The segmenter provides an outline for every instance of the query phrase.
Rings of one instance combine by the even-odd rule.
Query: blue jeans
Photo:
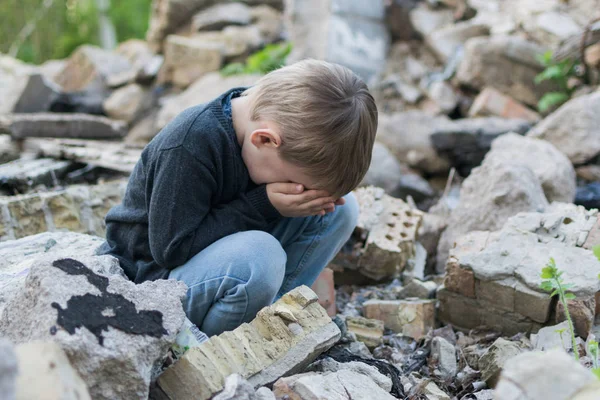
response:
[[[261,231],[248,231],[236,233],[216,241],[182,265],[172,270],[168,278],[183,281],[188,287],[184,308],[189,319],[209,336],[232,330],[245,322],[251,321],[260,309],[271,304],[285,293],[300,285],[311,286],[325,266],[329,263],[349,238],[357,222],[358,214],[358,204],[353,194],[345,195],[346,205],[336,207],[335,211],[326,215],[300,218],[283,218],[270,233]]]

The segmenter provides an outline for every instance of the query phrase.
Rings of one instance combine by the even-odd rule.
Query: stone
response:
[[[421,225],[418,232],[418,241],[424,248],[427,254],[426,265],[424,275],[435,273],[437,249],[441,235],[447,225],[446,217],[430,213],[424,213]]]
[[[133,83],[116,90],[103,102],[103,107],[107,115],[111,118],[117,120],[121,120],[130,123],[136,120],[141,113],[152,105],[153,101],[152,95],[140,85]]]
[[[413,299],[405,300],[368,300],[363,305],[363,313],[368,318],[384,321],[385,327],[397,333],[419,340],[425,336],[428,332],[434,328],[435,320],[435,300]]]
[[[539,180],[545,195],[549,202],[558,202],[571,203],[575,199],[576,189],[576,177],[574,168],[568,158],[556,147],[547,141],[523,136],[512,133],[509,133],[501,136],[492,142],[491,150],[486,157],[496,159],[502,162],[518,163],[530,168]]]
[[[297,373],[338,341],[341,335],[340,330],[318,303],[318,297],[307,286],[300,286],[287,293],[271,306],[263,308],[252,322],[243,324],[234,330],[211,338],[199,346],[190,349],[158,378],[158,384],[169,397],[175,399],[193,398],[198,399],[208,399],[223,389],[226,377],[235,372],[248,381],[255,388],[273,383],[282,376]]]
[[[51,106],[59,95],[60,89],[53,81],[40,74],[32,74],[28,76],[26,85],[21,93],[19,98],[12,111],[14,113],[26,113],[45,112],[50,111]]]
[[[544,48],[515,36],[493,36],[468,39],[465,45],[465,53],[456,74],[456,78],[461,84],[478,89],[486,87],[492,87],[513,98],[528,105],[536,106],[540,98],[546,93],[555,89],[549,81],[538,85],[534,83],[535,76],[544,69],[536,59],[536,55],[544,53]]]
[[[600,122],[600,117],[596,111],[600,105],[600,92],[574,98],[566,103],[543,120],[528,132],[528,136],[546,140],[566,155],[573,164],[577,165],[586,163],[594,158],[600,151],[600,135],[598,129]]]
[[[197,11],[214,3],[214,0],[153,0],[152,5],[149,27],[146,35],[146,39],[152,51],[159,52],[163,49],[163,41],[169,35],[177,31],[190,20],[191,16]]]
[[[221,31],[215,31],[199,32],[190,37],[195,41],[208,42],[218,45],[223,56],[227,59],[237,59],[245,55],[249,54],[252,50],[257,49],[265,43],[259,28],[255,25],[247,26],[229,26]]]
[[[156,126],[156,121],[158,114],[158,110],[154,110],[141,117],[138,122],[134,123],[123,141],[127,144],[139,147],[144,147],[161,131]]]
[[[577,392],[570,400],[595,400],[600,394],[600,385],[597,381],[586,385]]]
[[[527,132],[531,126],[528,122],[521,120],[512,120],[493,117],[485,118],[460,119],[436,129],[431,136],[431,142],[438,154],[449,160],[462,176],[468,176],[472,169],[480,165],[489,150],[494,139],[509,132],[513,132],[523,134]]]
[[[491,87],[485,87],[475,99],[469,111],[469,117],[480,117],[495,116],[510,119],[518,119],[527,121],[533,124],[538,122],[541,118],[538,113],[530,109],[521,103]]]
[[[20,157],[20,151],[16,143],[12,139],[9,135],[4,135],[0,134],[0,165],[17,159]]]
[[[334,317],[336,314],[336,302],[335,304],[336,294],[334,284],[334,274],[332,270],[326,267],[320,274],[312,286],[312,290],[316,293],[319,299],[319,304],[326,309],[327,313],[330,317]]]
[[[291,0],[286,3],[285,12],[285,19],[288,23],[287,30],[294,46],[287,60],[288,64],[306,58],[320,59],[346,66],[368,82],[380,72],[385,63],[390,41],[390,35],[383,20],[385,12],[384,1],[377,0],[368,4],[354,0]]]
[[[14,138],[19,139],[31,137],[85,138],[92,139],[111,139],[124,137],[126,133],[126,125],[122,122],[109,119],[105,117],[94,116],[85,114],[31,113],[33,114],[11,114],[0,117],[0,133],[8,133]]]
[[[393,196],[399,184],[402,174],[402,165],[384,144],[376,141],[373,147],[370,167],[361,183],[364,186],[375,186],[383,188],[385,192]]]
[[[438,336],[439,337],[434,337],[431,343],[431,359],[430,361],[439,372],[439,375],[443,380],[448,381],[452,380],[456,375],[458,371],[458,367],[456,359],[456,351],[454,345],[443,338]]]
[[[470,21],[464,21],[435,30],[426,36],[425,41],[427,45],[431,48],[442,63],[446,63],[457,51],[463,47],[466,41],[474,37],[487,36],[491,33],[487,25]]]
[[[428,400],[450,400],[451,398],[444,392],[433,382],[428,382],[423,389],[423,394],[426,398]]]
[[[276,398],[274,394],[271,390],[266,387],[262,387],[257,389],[256,394],[256,400],[276,400]]]
[[[137,285],[123,277],[117,259],[111,256],[74,255],[68,250],[51,254],[44,254],[30,261],[26,261],[29,268],[21,290],[8,301],[0,319],[0,333],[16,343],[25,343],[32,340],[53,340],[65,351],[74,368],[87,384],[92,398],[109,399],[118,398],[147,399],[152,369],[161,365],[185,318],[181,302],[188,288],[182,283],[174,280],[161,280]],[[116,270],[120,273],[110,273]]]
[[[414,27],[414,29],[424,37],[426,37],[435,31],[450,25],[454,24],[454,16],[452,10],[444,8],[435,10],[430,8],[427,4],[421,3],[410,12],[410,21]]]
[[[220,393],[213,397],[213,400],[256,400],[256,392],[253,386],[247,381],[238,374],[232,374],[225,379],[224,389]]]
[[[348,331],[356,335],[357,340],[364,343],[369,349],[373,349],[381,344],[384,331],[384,325],[383,321],[376,319],[372,319],[360,317],[346,317],[346,323]]]
[[[243,87],[250,86],[256,83],[261,75],[241,75],[229,77],[223,77],[220,73],[216,72],[207,74],[189,87],[179,95],[165,102],[158,114],[156,124],[157,129],[161,129],[181,112],[186,109],[195,105],[206,103],[233,87]]]
[[[55,78],[56,83],[60,85],[65,92],[74,92],[86,90],[102,90],[109,76],[129,71],[132,67],[130,63],[124,56],[112,51],[89,45],[82,45],[73,52],[64,68]]]
[[[164,54],[165,58],[162,71],[162,82],[171,82],[180,87],[185,88],[187,87],[207,73],[217,71],[221,68],[222,62],[221,46],[217,43],[205,42],[182,36],[174,35],[169,35],[166,40]]]
[[[492,345],[482,356],[479,361],[479,366],[481,370],[481,378],[487,383],[489,387],[495,387],[502,371],[506,363],[511,359],[522,353],[524,351],[519,344],[499,337]]]
[[[580,166],[575,169],[577,177],[585,181],[589,182],[593,182],[600,181],[600,165],[583,165],[585,166]]]
[[[86,384],[71,365],[65,353],[57,343],[50,341],[33,341],[16,346],[15,351],[18,358],[19,373],[16,384],[17,388],[16,393],[16,399],[24,399],[91,400]]]
[[[458,238],[465,233],[480,230],[488,230],[492,231],[500,229],[508,219],[520,212],[531,211],[543,211],[548,205],[539,180],[529,168],[522,165],[502,162],[491,159],[472,171],[471,175],[464,181],[460,193],[460,201],[457,207],[452,211],[448,220],[448,226],[441,236],[437,251],[437,265],[436,269],[439,273],[443,272],[450,249]]]
[[[568,300],[567,306],[568,304],[569,311],[574,327],[576,335],[584,339],[586,339],[591,332],[594,324],[594,321],[596,306],[595,296],[591,296],[586,299],[580,299]],[[558,323],[566,320],[565,310],[561,302],[559,301],[556,307],[556,322]]]
[[[440,109],[444,114],[448,114],[455,110],[458,104],[458,98],[453,89],[451,85],[446,82],[442,81],[434,81],[428,88],[428,94],[431,99],[437,104]]]
[[[406,264],[415,254],[415,243],[417,239],[417,233],[422,217],[422,212],[412,208],[400,199],[395,199],[385,194],[382,188],[367,187],[357,189],[354,193],[358,201],[361,212],[357,226],[349,244],[332,262],[334,271],[344,271],[340,276],[354,271],[360,275],[375,281],[389,280],[399,277]]]
[[[445,116],[433,116],[421,111],[408,111],[394,114],[381,114],[379,118],[377,140],[388,147],[400,162],[405,163],[418,170],[430,174],[445,174],[450,168],[448,161],[439,156],[432,145],[430,139],[433,133],[451,124],[450,119]]]
[[[62,179],[72,167],[72,163],[67,161],[59,161],[51,158],[29,159],[22,158],[8,163],[0,164],[0,187],[3,187],[23,192],[30,188],[41,184],[51,187],[58,185],[58,179]]]
[[[438,285],[433,281],[428,281],[424,282],[419,279],[412,279],[409,283],[404,286],[398,291],[397,296],[400,299],[416,298],[425,299],[433,298],[437,289]]]
[[[29,80],[28,76],[37,72],[35,67],[9,56],[0,54],[0,115],[13,112],[15,106],[19,100],[23,91]]]
[[[284,28],[283,16],[281,12],[268,5],[261,4],[250,9],[251,22],[258,28],[263,40],[269,43],[278,41],[282,37]]]
[[[575,394],[587,386],[597,381],[593,374],[562,350],[550,350],[543,352],[527,352],[514,357],[505,363],[502,374],[496,388],[494,399],[501,400],[534,399],[545,399],[560,400],[575,399]]]
[[[584,186],[577,187],[574,202],[575,204],[583,206],[589,209],[597,208],[600,207],[600,182],[594,182],[588,184]]]
[[[557,325],[544,327],[537,332],[537,334],[532,334],[530,339],[533,349],[539,351],[548,351],[554,349],[562,349],[568,352],[572,347],[570,334],[568,321],[564,321]]]
[[[546,265],[551,257],[555,259],[558,267],[563,273],[563,280],[574,286],[568,290],[575,294],[581,303],[573,303],[573,318],[582,335],[587,336],[595,306],[594,297],[600,288],[597,278],[600,267],[592,251],[582,247],[597,220],[597,210],[589,211],[571,204],[554,203],[545,213],[520,213],[508,220],[499,232],[472,232],[461,237],[451,251],[447,266],[448,272],[444,287],[438,290],[437,296],[440,302],[439,319],[462,329],[485,327],[509,336],[521,332],[536,332],[544,325],[552,325],[556,323],[550,316],[561,314],[549,294],[541,289],[540,266]]]
[[[323,373],[332,372],[337,372],[343,370],[348,370],[368,377],[374,381],[380,388],[389,393],[392,389],[392,381],[388,376],[384,375],[375,367],[358,361],[343,362],[338,362],[331,358],[324,358],[310,365],[308,370],[311,371]]]
[[[223,4],[216,4],[199,12],[192,17],[191,23],[193,31],[218,31],[230,25],[248,25],[251,21],[250,7],[242,3],[227,3]]]
[[[379,387],[374,381],[364,375],[345,369],[336,372],[332,372],[323,374],[309,373],[302,374],[280,379],[274,386],[274,392],[277,398],[304,399],[358,400],[380,399],[385,400],[391,400],[396,398]]]
[[[385,21],[391,33],[393,41],[405,41],[417,38],[418,35],[413,26],[410,20],[410,12],[418,5],[418,1],[414,0],[393,0],[386,8],[386,16]]]
[[[102,105],[108,96],[108,92],[103,90],[83,90],[85,91],[69,92],[60,92],[51,105],[49,111],[56,113],[78,113],[98,115],[105,115],[104,110]]]
[[[0,337],[0,393],[8,400],[15,399],[16,393],[16,379],[18,375],[18,361],[13,344],[6,339]]]

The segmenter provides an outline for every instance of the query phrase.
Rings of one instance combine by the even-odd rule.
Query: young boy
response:
[[[350,192],[359,184],[368,169],[377,126],[376,105],[364,82],[343,66],[309,59],[271,72],[250,88],[234,88],[207,104],[193,107],[182,112],[147,145],[130,178],[123,202],[109,211],[106,218],[107,240],[98,252],[117,256],[128,278],[136,282],[169,278],[183,281],[189,287],[184,305],[188,318],[209,336],[227,331],[253,319],[259,310],[300,284],[310,286],[351,235],[357,221],[358,205]]]

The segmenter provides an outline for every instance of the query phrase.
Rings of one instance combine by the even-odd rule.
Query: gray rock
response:
[[[446,381],[451,381],[456,376],[458,367],[456,359],[456,351],[454,345],[450,343],[443,338],[438,336],[439,337],[434,337],[431,343],[431,361],[436,368],[441,378]],[[437,374],[435,370],[433,374]]]
[[[0,115],[13,112],[15,106],[19,100],[24,89],[27,84],[29,74],[36,74],[36,69],[33,65],[26,64],[12,57],[4,55],[0,55]]]
[[[256,393],[253,386],[249,382],[244,379],[238,374],[232,374],[225,379],[225,384],[224,388],[220,393],[213,397],[213,400],[256,400]]]
[[[256,400],[276,400],[276,398],[274,394],[271,390],[266,387],[261,387],[256,390]]]
[[[33,340],[52,340],[58,343],[67,354],[73,366],[85,381],[93,398],[106,399],[122,398],[147,399],[152,368],[162,362],[186,316],[180,303],[187,290],[181,282],[170,280],[147,282],[137,285],[110,271],[120,270],[117,260],[110,256],[92,256],[74,255],[69,249],[65,251],[45,254],[32,260],[23,288],[9,300],[0,318],[0,334],[18,343],[23,343]]]
[[[425,299],[433,298],[438,286],[435,282],[431,281],[426,281],[424,282],[418,279],[412,279],[411,281],[400,289],[397,294],[397,298],[400,299],[416,298]]]
[[[522,347],[515,342],[509,341],[502,338],[498,338],[479,360],[479,367],[481,370],[482,379],[491,387],[495,386],[498,380],[504,366],[510,359],[515,357],[524,351]]]
[[[392,39],[395,41],[405,41],[417,38],[417,34],[410,20],[410,12],[414,7],[418,5],[418,0],[393,0],[386,10],[386,23],[392,35]]]
[[[44,137],[73,138],[102,139],[111,139],[124,137],[126,133],[126,125],[122,122],[113,120],[103,117],[81,114],[31,113],[33,114],[11,114],[4,117],[0,117],[0,133],[9,133],[13,138]]]
[[[4,135],[0,134],[0,164],[12,161],[18,159],[20,156],[20,150],[16,144],[9,135]]]
[[[208,31],[212,30],[215,31],[220,30],[229,25],[248,25],[251,20],[250,9],[247,5],[240,3],[226,3],[224,4],[217,4],[201,11],[192,17],[192,22],[191,22],[193,31]]]
[[[130,123],[137,119],[144,111],[151,107],[154,102],[153,95],[138,84],[130,84],[114,91],[103,103],[103,107],[107,115],[111,118],[124,121]]]
[[[181,88],[186,88],[200,78],[208,73],[217,71],[222,67],[223,57],[221,44],[212,41],[204,40],[198,40],[193,37],[189,37],[180,35],[169,35],[165,41],[164,48],[164,63],[161,69],[158,83],[166,83],[170,82]]]
[[[380,73],[385,63],[390,42],[390,34],[384,23],[385,4],[384,0],[378,0],[367,3],[357,0],[291,0],[286,3],[285,11],[288,24],[287,30],[294,45],[292,52],[286,61],[290,63],[306,58],[321,59],[343,65],[351,69],[367,82]]]
[[[51,106],[59,95],[60,91],[59,87],[49,79],[40,74],[33,74],[28,76],[26,84],[12,112],[17,113],[29,113],[50,111]]]
[[[568,157],[573,164],[584,164],[600,153],[600,132],[598,128],[600,124],[600,115],[597,111],[600,107],[600,92],[572,99],[543,120],[530,131],[527,135],[531,137],[547,140]]]
[[[538,85],[534,83],[535,76],[544,69],[536,59],[536,55],[544,53],[545,49],[532,42],[527,41],[516,36],[492,36],[494,37],[472,38],[465,45],[465,53],[457,72],[456,77],[460,83],[478,89],[482,89],[487,86],[491,86],[521,102],[534,106],[544,94],[555,89],[554,85],[548,82]]]
[[[425,37],[437,30],[453,24],[454,20],[453,11],[449,9],[439,9],[435,10],[430,8],[427,4],[421,3],[410,12],[410,20],[415,30]]]
[[[532,334],[530,339],[533,349],[540,351],[546,351],[554,349],[562,349],[568,351],[572,348],[571,339],[568,322],[565,321],[557,325],[544,327],[537,332],[537,334]]]
[[[50,112],[65,113],[79,113],[97,115],[104,115],[103,103],[109,95],[109,92],[105,90],[94,88],[92,88],[87,90],[75,92],[62,92],[55,98],[50,107]]]
[[[6,339],[0,337],[0,393],[3,397],[3,399],[10,400],[14,400],[16,393],[16,381],[18,374],[18,362],[14,347],[12,343]]]
[[[475,37],[488,36],[490,31],[486,25],[471,21],[464,21],[453,24],[434,31],[427,35],[425,40],[427,44],[435,53],[442,63],[446,63],[464,44],[467,40]]]
[[[385,391],[389,393],[392,388],[392,382],[390,378],[380,373],[377,368],[374,367],[361,362],[354,361],[342,363],[336,361],[330,358],[326,358],[312,364],[309,368],[310,371],[321,372],[321,373],[334,372],[345,370],[351,371],[369,378]]]
[[[3,164],[0,164],[0,185],[11,189],[15,189],[22,192],[33,186],[41,184],[52,187],[58,184],[60,179],[64,178],[72,165],[70,161],[61,161],[49,158],[42,158],[38,159],[20,159]]]
[[[76,400],[91,400],[86,384],[71,365],[65,353],[57,343],[52,341],[33,341],[16,346],[15,350],[18,358],[19,368],[19,374],[17,380],[17,399],[53,399]]]
[[[525,137],[512,133],[501,136],[492,143],[491,150],[485,158],[493,158],[508,163],[518,163],[529,167],[538,178],[549,202],[553,201],[570,203],[574,201],[576,192],[576,177],[574,168],[570,161],[560,150],[550,143],[544,140],[538,140],[534,138]]]
[[[462,176],[467,176],[472,169],[480,165],[495,139],[501,135],[511,132],[525,134],[532,125],[527,121],[514,119],[504,119],[496,117],[462,119],[454,121],[434,130],[431,136],[431,141],[438,154],[449,160]]]
[[[430,85],[428,89],[428,93],[429,97],[433,100],[444,114],[448,114],[456,108],[458,104],[458,97],[455,93],[451,85],[443,81],[435,81]]]
[[[471,175],[465,180],[461,188],[459,205],[452,211],[448,220],[448,226],[441,236],[437,250],[437,273],[444,272],[449,250],[460,236],[469,232],[479,230],[488,230],[492,231],[500,229],[508,219],[520,212],[533,211],[543,211],[548,205],[539,180],[529,168],[516,164],[501,162],[491,159],[472,171]]]
[[[398,187],[402,176],[402,167],[400,163],[396,158],[384,144],[375,141],[372,152],[371,164],[361,184],[364,186],[375,186],[383,188],[389,194],[394,195],[394,193]]]
[[[419,111],[408,111],[394,114],[380,114],[377,135],[377,140],[384,144],[389,148],[399,161],[424,172],[433,174],[446,172],[450,169],[448,162],[437,154],[430,141],[430,137],[435,131],[443,129],[452,123],[446,116],[435,116]]]
[[[371,352],[368,348],[363,342],[357,341],[352,341],[346,345],[342,345],[353,354],[361,357],[369,359],[373,358],[373,356]]]
[[[495,391],[495,400],[502,400],[538,399],[555,400],[563,400],[574,399],[576,393],[587,385],[593,383],[596,379],[594,375],[562,350],[551,350],[544,352],[530,352],[519,355],[507,361]]]

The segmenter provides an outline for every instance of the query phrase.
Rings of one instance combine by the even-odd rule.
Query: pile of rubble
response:
[[[592,249],[600,240],[600,135],[600,27],[597,0],[518,0],[394,0],[390,1],[322,0],[155,0],[147,40],[128,40],[112,52],[84,44],[68,58],[34,67],[0,54],[0,393],[7,398],[52,398],[255,399],[422,399],[435,400],[590,399],[600,397],[600,385],[590,371],[596,356],[589,345],[600,336],[599,262]],[[358,225],[351,239],[311,288],[300,286],[259,312],[253,321],[181,352],[173,346],[185,323],[181,300],[187,290],[182,283],[163,280],[136,285],[127,280],[114,257],[94,255],[104,233],[104,215],[122,199],[127,180],[145,145],[184,108],[208,101],[231,87],[252,85],[261,75],[222,76],[218,70],[269,44],[288,40],[294,44],[288,62],[312,56],[349,66],[369,83],[381,113],[372,164],[361,187],[354,192],[362,208]],[[543,113],[536,108],[542,96],[558,88],[550,80],[536,85],[534,77],[544,70],[537,57],[549,49],[555,60],[578,60],[577,74],[569,78],[570,101]],[[575,298],[567,302],[577,338],[572,342],[563,303],[540,288],[540,272],[552,257]]]

